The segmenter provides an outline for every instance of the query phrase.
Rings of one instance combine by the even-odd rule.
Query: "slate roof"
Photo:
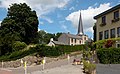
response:
[[[66,45],[64,43],[57,41],[51,41],[55,44],[60,45]]]
[[[82,39],[81,36],[71,34],[65,33],[63,34],[66,34],[68,37],[78,39]]]
[[[111,7],[113,8],[107,10],[107,11],[101,13],[95,16],[94,19],[96,19],[109,13],[120,8],[120,4],[116,5],[115,7]]]

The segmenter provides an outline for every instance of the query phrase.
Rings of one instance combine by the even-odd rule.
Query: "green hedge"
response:
[[[1,60],[6,61],[14,60],[22,58],[26,56],[37,52],[34,48],[30,48],[29,50],[21,50],[13,52],[9,55],[5,55],[0,57],[0,61],[3,61]]]
[[[97,50],[97,55],[100,62],[100,63],[107,64],[120,64],[120,48],[104,48]]]
[[[52,57],[56,57],[66,53],[67,54],[71,53],[72,52],[81,51],[83,49],[83,45],[73,46],[67,46],[65,45],[61,46],[49,47],[51,46],[42,45],[38,44],[38,45],[35,46],[37,47],[30,47],[29,50],[21,50],[12,52],[10,55],[5,55],[0,57],[0,62],[2,60],[6,61],[19,59],[24,57],[28,55],[30,55],[34,53],[39,54],[42,58],[43,56]]]
[[[55,56],[59,56],[66,53],[67,54],[72,53],[70,52],[81,51],[83,49],[83,45],[73,46],[64,45],[58,46],[53,47],[55,46],[52,47],[43,45],[38,45],[33,49],[36,49],[39,55],[42,56],[49,56],[47,57]]]

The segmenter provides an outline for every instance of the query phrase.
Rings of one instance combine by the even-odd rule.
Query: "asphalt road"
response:
[[[79,72],[80,70],[81,73],[77,73],[79,74],[82,74],[82,68],[81,70],[82,65],[81,67],[80,65],[76,66],[72,65],[73,59],[75,58],[79,59],[83,56],[79,55],[75,57],[73,56],[72,58],[71,56],[69,62],[67,58],[65,59],[60,60],[51,62],[50,63],[46,63],[44,67],[44,71],[43,69],[43,65],[31,66],[27,67],[27,74],[36,74],[38,73],[34,73],[37,72],[39,73],[37,74],[42,74],[40,73],[47,70],[51,70],[51,71],[48,72],[52,72],[52,69],[53,70],[58,71],[56,70],[65,71],[65,73],[60,73],[63,74],[73,74],[68,72],[70,71],[67,70],[67,68],[71,71],[75,72],[76,71],[77,72],[78,71]],[[6,73],[1,73],[4,72],[8,72],[6,74],[24,74],[24,67],[20,67],[18,68],[7,68],[4,70],[0,69],[0,73],[1,72],[0,74],[4,74]],[[78,74],[76,73],[74,73],[76,74]],[[69,73],[66,73],[67,72]]]
[[[120,74],[120,64],[97,64],[96,67],[97,67],[96,70],[96,74]]]

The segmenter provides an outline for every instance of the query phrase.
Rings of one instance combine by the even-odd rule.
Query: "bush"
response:
[[[17,42],[13,43],[12,47],[13,51],[18,51],[23,49],[28,45],[26,43],[18,41],[15,41]]]
[[[88,62],[89,61],[83,61],[83,66],[85,73],[90,74],[92,74],[92,70],[93,72],[96,68],[96,65]]]
[[[100,62],[100,63],[107,64],[120,64],[120,48],[104,48],[97,50],[97,55]]]
[[[83,45],[75,46],[70,46],[66,45],[68,46],[65,45],[52,47],[38,44],[38,45],[35,46],[37,47],[30,47],[29,50],[21,50],[21,47],[19,47],[19,42],[18,42],[16,43],[15,43],[14,47],[16,51],[13,52],[9,55],[5,55],[0,57],[0,60],[8,61],[9,60],[14,60],[19,59],[28,55],[30,55],[34,53],[38,54],[42,57],[46,56],[49,57],[56,57],[66,53],[68,54],[72,52],[81,51],[83,49]],[[17,48],[18,46],[18,50]]]
[[[79,51],[81,51],[83,49],[83,45],[72,46],[66,45],[56,46],[54,47],[42,45],[36,45],[35,49],[36,49],[38,54],[43,57],[44,56],[49,56],[47,57],[55,56],[59,56],[66,53],[68,54],[72,52]]]

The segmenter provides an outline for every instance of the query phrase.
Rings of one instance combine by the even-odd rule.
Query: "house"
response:
[[[94,41],[99,41],[100,40],[112,38],[116,38],[120,37],[120,4],[116,6],[111,8],[110,9],[99,14],[94,17],[94,18],[96,21],[94,28],[93,27],[94,33]],[[116,47],[120,47],[120,41],[116,41],[115,46]]]
[[[90,40],[87,35],[84,34],[83,30],[83,26],[82,22],[81,11],[80,13],[79,21],[78,28],[78,33],[76,35],[72,34],[68,33],[70,32],[66,33],[62,33],[60,37],[59,37],[57,42],[56,40],[57,43],[67,45],[78,45],[85,44],[86,41]],[[54,39],[52,42],[50,40],[49,45],[53,45],[53,43]],[[54,42],[54,44],[55,44],[55,43]]]
[[[49,44],[48,42],[48,46],[52,46],[61,45],[66,45],[63,43],[58,41],[54,41],[53,38],[51,38]]]

